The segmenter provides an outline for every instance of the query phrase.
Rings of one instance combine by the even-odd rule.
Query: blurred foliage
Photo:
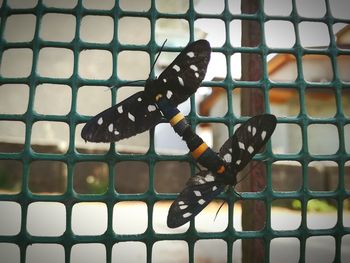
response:
[[[343,207],[345,211],[346,210],[350,211],[350,198],[346,199],[345,199],[343,203]]]
[[[18,192],[19,191],[21,186],[20,182],[15,182],[13,179],[12,181],[8,173],[5,169],[0,168],[0,189],[7,191],[16,192]]]
[[[104,176],[99,177],[97,176],[91,175],[86,178],[87,188],[88,186],[88,192],[92,194],[102,194],[106,192],[108,188],[108,177],[102,177]]]
[[[325,200],[316,199],[312,199],[308,201],[307,206],[307,211],[310,212],[330,212],[338,210],[336,208],[336,207],[330,204]],[[298,200],[293,200],[292,203],[292,208],[296,210],[301,210],[301,202]]]

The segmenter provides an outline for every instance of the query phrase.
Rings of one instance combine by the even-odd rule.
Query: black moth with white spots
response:
[[[264,114],[250,118],[237,129],[233,136],[228,139],[223,145],[219,151],[218,156],[224,160],[226,169],[225,173],[221,174],[208,170],[200,172],[189,179],[185,188],[172,204],[169,210],[167,221],[168,227],[173,228],[179,227],[192,219],[201,211],[218,195],[229,185],[235,185],[237,181],[236,176],[252,159],[255,154],[265,145],[270,138],[276,126],[276,116],[268,114]]]
[[[145,91],[138,92],[125,100],[91,118],[84,127],[81,134],[82,138],[91,142],[112,142],[133,136],[149,129],[161,122],[162,117],[161,113],[155,104],[155,96],[160,93],[167,98],[175,108],[179,104],[183,102],[194,93],[195,93],[205,76],[210,57],[211,49],[207,40],[199,40],[189,44],[161,74],[157,79],[146,79]]]

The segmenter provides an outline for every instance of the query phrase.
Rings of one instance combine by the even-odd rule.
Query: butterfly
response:
[[[233,136],[228,139],[222,146],[216,156],[213,155],[213,151],[208,151],[208,148],[197,157],[198,161],[204,155],[208,155],[202,163],[209,170],[202,170],[194,176],[189,179],[183,191],[178,196],[171,206],[168,213],[167,222],[168,227],[175,228],[180,226],[188,222],[204,209],[208,204],[228,186],[234,186],[237,182],[236,176],[252,159],[268,141],[272,135],[277,123],[275,116],[270,114],[262,114],[250,118],[237,129]],[[217,165],[207,165],[213,163]],[[195,148],[192,152],[197,150]]]
[[[175,107],[189,98],[197,90],[205,76],[207,68],[210,58],[211,50],[209,42],[205,40],[198,40],[187,45],[167,68],[155,79],[147,78],[145,85],[145,90],[137,93],[131,96],[119,103],[103,111],[90,119],[82,129],[81,136],[85,141],[96,142],[113,142],[136,135],[150,129],[162,121],[162,114],[155,103],[155,97],[160,94],[168,99],[171,105]]]

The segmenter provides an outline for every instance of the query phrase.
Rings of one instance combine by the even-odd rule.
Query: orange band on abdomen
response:
[[[217,171],[218,174],[221,174],[225,172],[225,165],[224,167],[223,165],[219,167]]]
[[[174,126],[183,119],[184,119],[184,117],[179,111],[179,113],[175,115],[175,116],[170,119],[170,121],[169,121],[172,126]]]
[[[200,145],[191,153],[194,158],[197,159],[204,153],[207,148],[208,150],[208,145],[205,143],[203,143]]]

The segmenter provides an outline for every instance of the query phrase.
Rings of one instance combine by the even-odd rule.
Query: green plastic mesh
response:
[[[262,239],[264,260],[256,260],[270,262],[270,243],[277,238],[296,238],[299,242],[299,262],[306,262],[306,242],[311,237],[327,236],[335,239],[335,248],[333,262],[340,262],[343,247],[342,241],[350,232],[349,224],[343,221],[344,206],[350,195],[345,186],[345,166],[350,157],[346,150],[345,126],[350,124],[350,120],[343,111],[342,96],[350,88],[349,84],[342,81],[339,74],[338,55],[350,55],[349,49],[342,49],[337,46],[333,25],[337,23],[349,23],[350,19],[342,19],[333,16],[330,7],[330,0],[325,0],[326,14],[320,18],[311,18],[303,17],[298,14],[295,0],[291,1],[292,11],[288,16],[267,15],[264,11],[264,0],[260,1],[260,10],[254,14],[233,13],[229,5],[229,1],[222,1],[224,8],[219,14],[202,14],[195,10],[193,1],[189,0],[189,8],[184,14],[161,13],[156,9],[156,0],[151,0],[149,11],[125,11],[120,7],[118,2],[109,10],[88,9],[80,0],[71,8],[48,7],[41,1],[28,8],[19,9],[10,7],[10,1],[4,0],[1,7],[0,46],[2,59],[6,50],[23,48],[32,50],[32,62],[28,76],[20,77],[10,77],[2,75],[0,79],[1,84],[26,84],[29,88],[28,106],[24,114],[6,113],[0,112],[0,121],[16,121],[25,124],[24,147],[16,152],[0,152],[0,161],[16,160],[22,164],[21,188],[19,193],[0,193],[0,202],[14,202],[20,205],[20,229],[17,235],[0,235],[0,244],[13,244],[17,246],[21,262],[27,262],[29,248],[36,244],[60,244],[64,249],[64,262],[71,262],[73,246],[77,244],[102,244],[106,262],[117,262],[112,253],[115,244],[131,241],[138,241],[145,244],[147,262],[152,262],[157,257],[154,246],[155,242],[170,240],[186,241],[188,248],[188,262],[195,262],[195,243],[200,240],[222,240],[226,246],[226,254],[227,262],[233,262],[235,251],[234,242],[244,239]],[[226,38],[223,47],[214,47],[213,51],[223,53],[227,62],[227,77],[221,81],[206,81],[205,86],[222,87],[227,91],[228,113],[222,117],[205,117],[197,115],[194,98],[191,99],[191,110],[188,116],[193,126],[203,122],[222,123],[228,126],[229,134],[233,134],[233,125],[248,119],[234,113],[232,104],[233,90],[237,87],[243,89],[258,88],[263,92],[265,111],[270,112],[269,90],[274,87],[294,89],[299,95],[300,113],[293,117],[278,117],[278,124],[296,124],[301,130],[302,149],[296,154],[277,154],[273,152],[270,143],[264,155],[254,158],[259,160],[266,158],[266,188],[261,192],[252,192],[244,193],[239,197],[231,192],[227,194],[220,194],[220,198],[228,201],[228,224],[226,230],[219,232],[198,232],[193,222],[185,233],[156,233],[153,228],[153,212],[155,203],[164,200],[173,200],[177,194],[156,193],[154,185],[155,164],[160,161],[186,161],[191,163],[189,154],[172,156],[156,154],[154,140],[154,129],[150,133],[150,149],[144,154],[121,154],[115,151],[114,143],[105,154],[88,154],[76,151],[76,125],[86,122],[90,117],[78,114],[77,109],[78,89],[84,85],[109,86],[120,85],[124,82],[117,75],[118,53],[124,50],[139,50],[147,52],[150,56],[150,61],[154,60],[159,47],[156,42],[155,23],[159,18],[186,19],[189,24],[189,41],[195,40],[195,31],[194,22],[199,18],[216,19],[224,22]],[[54,236],[36,236],[28,232],[27,215],[29,205],[38,202],[58,202],[64,206],[66,224],[62,235]],[[36,161],[60,161],[67,167],[67,180],[63,194],[33,194],[29,188],[29,177],[31,165]],[[63,154],[44,153],[33,151],[31,139],[33,125],[39,121],[52,121],[67,124],[69,128],[69,143],[67,152]],[[100,202],[106,205],[107,213],[107,230],[99,235],[76,235],[72,229],[72,207],[81,202]],[[71,108],[67,115],[50,115],[40,114],[34,111],[34,100],[37,86],[44,83],[61,84],[71,87]],[[115,183],[115,164],[124,161],[140,161],[149,165],[149,186],[146,192],[141,194],[120,194],[112,187]],[[109,188],[104,194],[79,194],[74,191],[73,175],[77,163],[96,161],[108,165]],[[122,201],[143,201],[147,206],[148,224],[143,234],[117,234],[113,229],[113,220],[117,220],[118,214],[113,214],[114,205]],[[65,78],[43,77],[37,73],[39,51],[46,47],[65,48],[71,51],[73,56],[72,77]],[[244,200],[261,200],[265,202],[266,220],[265,225],[260,231],[241,231],[234,228],[233,221],[233,204],[240,198]],[[79,75],[79,57],[80,51],[94,49],[108,51],[112,53],[113,67],[111,77],[106,80],[83,79]],[[71,42],[46,41],[40,38],[39,31],[43,16],[49,13],[70,14],[76,17],[75,36]],[[313,124],[331,124],[336,126],[339,139],[339,148],[336,153],[325,155],[310,155],[308,140],[308,126]],[[80,25],[82,18],[87,15],[106,16],[114,20],[114,33],[111,43],[87,43],[80,39]],[[308,189],[308,165],[313,161],[334,161],[338,167],[338,184],[334,191],[319,192]],[[293,230],[274,230],[271,225],[271,209],[273,200],[299,200],[301,204],[301,225]],[[272,164],[278,161],[296,161],[301,164],[302,174],[302,187],[296,191],[274,191],[272,181]],[[149,20],[151,26],[149,43],[145,45],[129,45],[120,43],[118,36],[118,21],[124,17],[141,17]],[[306,108],[306,92],[309,87],[318,88],[328,88],[335,92],[336,113],[332,118],[313,118],[308,115]],[[337,206],[337,221],[333,228],[322,229],[310,229],[307,225],[307,206],[310,199],[323,199],[332,200]],[[231,74],[230,56],[237,53],[260,54],[264,70],[259,81],[236,81]],[[267,70],[267,55],[275,53],[292,54],[296,59],[297,77],[295,82],[279,82],[277,86],[269,78]],[[310,83],[304,79],[302,58],[307,54],[326,55],[330,60],[334,76],[330,83]],[[30,14],[36,17],[34,37],[31,41],[10,42],[5,39],[4,33],[7,19],[13,14]],[[275,20],[290,22],[294,27],[296,38],[295,44],[290,48],[272,48],[267,45],[264,35],[264,26],[266,22]],[[235,20],[245,20],[257,22],[260,28],[260,43],[254,47],[236,47],[232,45],[230,35],[230,23]],[[327,26],[330,37],[329,46],[321,49],[306,49],[301,43],[298,24],[305,21],[322,23]],[[116,102],[116,89],[111,91],[112,103]],[[174,51],[180,51],[181,47],[168,49]],[[195,171],[193,163],[191,171]]]

